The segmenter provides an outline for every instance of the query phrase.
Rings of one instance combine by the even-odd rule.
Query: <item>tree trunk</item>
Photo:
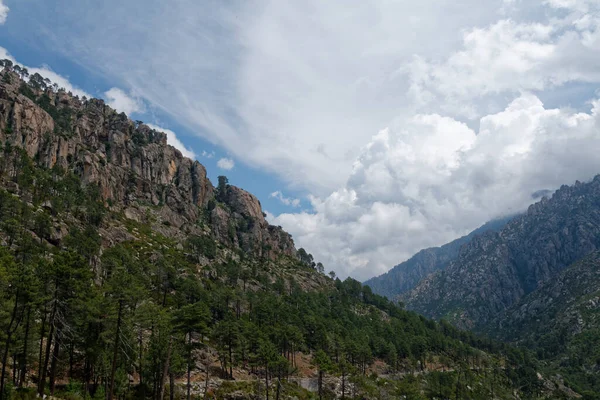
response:
[[[188,333],[188,352],[187,373],[187,397],[186,395],[187,400],[191,400],[191,385],[192,355],[192,342],[191,333],[192,332]]]
[[[343,400],[345,400],[345,390],[346,376],[345,369],[342,373],[342,380],[341,391],[342,389],[341,398]]]
[[[320,370],[319,369],[318,376],[318,392],[319,400],[323,399],[322,398],[322,390],[323,372]]]
[[[139,369],[138,374],[139,372],[139,384],[141,388],[141,397],[145,399],[145,386],[143,380],[143,336],[141,327],[140,326],[139,337]]]
[[[268,370],[268,366],[266,363],[265,368],[265,377],[266,395],[266,400],[269,400],[269,381],[268,377],[269,375]]]
[[[276,400],[279,400],[280,396],[281,378],[281,369],[279,369],[278,373],[278,377],[276,393]]]
[[[69,346],[69,376],[68,374],[69,379],[72,379],[73,377],[74,363],[74,345],[73,340],[71,340]]]
[[[175,386],[175,382],[174,375],[171,371],[169,374],[169,386],[170,390],[169,395],[170,400],[174,400]]]
[[[19,388],[22,388],[26,380],[27,366],[28,342],[29,340],[30,322],[31,306],[28,306],[26,324],[24,337],[23,346],[22,361],[20,378],[19,383]]]
[[[57,292],[55,291],[54,301],[53,308],[50,318],[49,322],[50,328],[47,340],[44,360],[43,365],[41,368],[41,373],[39,379],[38,392],[40,397],[43,397],[44,393],[45,386],[45,382],[47,370],[50,357],[50,352],[53,338],[54,334],[54,321],[57,309],[57,303],[58,305],[57,296]]]
[[[37,373],[38,382],[40,379],[42,374],[43,356],[43,341],[45,333],[45,327],[47,315],[47,311],[45,306],[44,309],[44,313],[42,321],[41,331],[40,338],[39,354],[38,361],[38,375]],[[38,383],[38,388],[39,386],[39,382]]]
[[[229,333],[228,344],[229,364],[229,379],[233,379],[232,367],[233,363],[233,353],[232,355],[233,349],[232,337],[233,331],[232,333],[230,329]]]
[[[10,333],[7,337],[4,351],[2,361],[2,370],[0,378],[0,400],[4,400],[5,380],[6,365],[8,360],[8,355],[11,339],[11,335]]]
[[[49,379],[50,392],[52,396],[54,395],[55,387],[56,370],[60,349],[60,339],[61,331],[57,329],[56,331],[54,348],[53,351],[53,355]]]
[[[0,399],[4,399],[5,382],[6,366],[8,360],[8,356],[13,330],[13,324],[15,323],[17,315],[18,303],[19,292],[18,291],[16,296],[11,318],[7,331],[7,336],[6,340],[5,347],[2,359],[2,368],[0,376]]]
[[[167,375],[169,368],[172,349],[172,337],[169,338],[169,343],[167,353],[167,358],[166,358],[161,378],[160,385],[161,387],[160,400],[164,400],[165,384],[166,375]]]
[[[114,343],[112,364],[111,369],[111,373],[109,390],[108,395],[108,400],[112,400],[114,393],[114,382],[116,370],[117,362],[118,351],[120,328],[122,315],[123,301],[120,299],[119,304],[117,322],[115,339]]]
[[[205,400],[207,397],[209,381],[209,369],[210,367],[209,356],[207,355],[205,367],[206,367],[205,389],[204,398]]]
[[[13,362],[13,369],[12,373],[13,381],[13,386],[16,386],[17,384],[17,374],[18,376],[17,369],[17,361],[18,357],[16,353],[13,353],[13,358],[12,356]]]

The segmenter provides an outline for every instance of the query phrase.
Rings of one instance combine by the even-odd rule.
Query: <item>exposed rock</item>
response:
[[[127,218],[147,222],[146,215],[150,211],[156,221],[152,226],[156,230],[184,239],[182,232],[202,232],[199,223],[208,214],[213,235],[223,243],[260,256],[274,259],[283,254],[293,256],[296,252],[290,235],[266,223],[259,200],[244,190],[230,186],[224,204],[219,204],[207,214],[207,207],[210,201],[215,199],[213,186],[209,180],[204,166],[183,156],[180,151],[169,145],[165,134],[153,130],[145,124],[135,123],[97,99],[81,100],[64,91],[38,90],[20,80],[17,74],[4,70],[0,74],[0,143],[21,148],[40,165],[47,168],[59,167],[74,171],[86,185],[97,185],[104,200],[116,211],[122,210]],[[105,239],[108,244],[127,237],[107,229],[106,235],[116,233],[115,237]],[[64,232],[58,230],[53,239],[59,241]]]

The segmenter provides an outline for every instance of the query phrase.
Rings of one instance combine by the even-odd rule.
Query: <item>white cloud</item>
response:
[[[4,4],[3,1],[4,0],[0,0],[0,25],[2,25],[6,22],[8,14],[9,10],[10,11],[9,7]]]
[[[599,150],[598,102],[590,110],[585,103],[600,86],[600,3],[596,0],[490,0],[439,1],[335,0],[221,2],[208,9],[194,0],[181,0],[175,4],[154,0],[145,0],[134,21],[117,0],[97,1],[92,10],[86,2],[58,1],[50,7],[45,0],[31,0],[36,11],[29,24],[40,28],[44,43],[138,94],[148,103],[163,110],[194,132],[225,148],[233,158],[279,175],[288,183],[308,190],[314,211],[269,217],[293,233],[298,245],[307,248],[342,276],[349,273],[361,278],[381,272],[425,246],[442,244],[500,214],[520,210],[531,202],[530,193],[600,173],[594,152]],[[62,5],[69,13],[52,13]],[[546,108],[540,99],[554,99]]]
[[[220,169],[227,170],[231,170],[234,168],[235,164],[233,160],[229,158],[222,158],[218,160],[217,165]]]
[[[184,156],[194,160],[196,159],[196,155],[191,148],[187,148],[177,137],[175,133],[171,130],[163,128],[153,124],[146,124],[152,129],[157,131],[164,132],[167,136],[167,143],[172,146],[179,150],[182,154]]]
[[[192,0],[182,0],[174,6],[157,0],[144,1],[144,7],[136,7],[137,19],[131,22],[129,10],[115,0],[104,1],[90,9],[88,5],[58,0],[71,12],[56,16],[60,20],[49,25],[44,10],[51,12],[42,0],[33,0],[43,14],[32,22],[39,23],[55,46],[69,56],[119,82],[120,87],[132,88],[149,103],[165,110],[195,132],[224,147],[236,158],[279,174],[293,185],[307,187],[322,194],[342,184],[351,171],[351,164],[367,140],[402,109],[411,109],[405,94],[409,83],[398,71],[417,52],[425,55],[448,54],[461,40],[460,29],[491,20],[497,14],[494,5],[476,0],[449,2],[440,8],[438,0],[415,2],[393,2],[380,0],[354,1],[351,7],[345,0],[322,1],[314,0],[298,3],[264,1],[219,3],[209,9]]]
[[[439,115],[422,115],[396,121],[393,125],[374,136],[355,163],[351,177],[346,185],[324,198],[311,197],[315,213],[282,214],[269,220],[291,231],[298,245],[308,249],[329,268],[334,268],[339,275],[349,274],[363,279],[382,272],[422,248],[442,244],[466,233],[492,218],[521,211],[531,203],[533,192],[544,189],[555,189],[563,184],[591,178],[600,171],[600,101],[594,101],[591,113],[579,113],[564,109],[546,109],[538,98],[531,94],[524,94],[513,100],[503,111],[481,118],[479,131],[475,132],[462,123]]]
[[[210,152],[208,152],[205,150],[203,150],[201,154],[201,156],[206,158],[209,159],[214,158],[215,154],[215,152],[214,151]]]
[[[104,93],[104,95],[107,100],[107,104],[119,112],[123,112],[129,116],[134,113],[143,113],[145,109],[143,102],[139,99],[129,95],[119,88],[113,87]]]
[[[278,199],[281,203],[287,206],[291,206],[295,208],[299,207],[301,203],[300,199],[294,198],[285,197],[281,191],[276,191],[272,193],[271,192],[270,197]]]

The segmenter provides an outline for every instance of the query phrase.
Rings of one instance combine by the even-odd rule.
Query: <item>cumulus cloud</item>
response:
[[[177,137],[175,133],[171,130],[163,128],[153,124],[147,124],[150,128],[160,132],[164,132],[167,136],[167,143],[172,146],[179,150],[182,154],[184,156],[194,160],[196,159],[196,155],[191,148],[186,147]]]
[[[270,197],[278,199],[281,203],[287,206],[291,206],[295,208],[299,207],[301,203],[299,199],[295,198],[285,197],[281,191],[276,191],[272,193],[271,192]]]
[[[7,19],[8,13],[10,11],[9,7],[4,4],[3,1],[4,0],[0,0],[0,25],[4,24],[5,23]]]
[[[430,107],[441,100],[440,110],[474,119],[487,110],[483,106],[498,103],[498,95],[526,90],[540,91],[565,85],[570,82],[600,83],[600,18],[597,14],[580,11],[586,2],[549,2],[556,7],[569,7],[570,12],[563,19],[552,19],[544,23],[536,22],[520,23],[510,19],[501,20],[484,28],[474,28],[464,33],[462,50],[456,52],[443,62],[427,61],[418,55],[408,67],[411,83],[410,94],[421,107]],[[594,9],[600,11],[597,4]]]
[[[210,152],[203,150],[201,154],[201,156],[209,159],[214,158],[215,154],[215,152],[214,151]]]
[[[217,165],[220,169],[227,170],[231,170],[233,169],[235,165],[234,161],[230,158],[222,158],[218,160]]]
[[[143,103],[140,99],[133,97],[129,95],[119,88],[113,87],[104,93],[108,105],[113,108],[119,112],[123,112],[129,116],[134,113],[142,113],[145,109]]]
[[[495,217],[522,211],[531,203],[534,191],[558,188],[562,184],[591,178],[600,171],[600,160],[596,155],[600,150],[600,101],[594,101],[590,113],[579,113],[566,109],[547,109],[535,95],[525,93],[512,101],[503,111],[482,117],[478,133],[459,121],[437,115],[418,115],[406,120],[399,120],[373,137],[354,164],[353,171],[346,185],[324,198],[311,197],[314,213],[281,214],[270,221],[288,228],[299,244],[310,249],[316,257],[341,275],[349,274],[362,279],[384,272],[391,266],[413,254],[417,249],[442,244],[470,231],[482,223]]]

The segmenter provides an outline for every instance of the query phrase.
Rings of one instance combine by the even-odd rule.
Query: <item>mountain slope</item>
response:
[[[0,74],[0,343],[1,354],[0,397],[49,395],[65,398],[188,398],[248,399],[261,397],[308,399],[316,396],[294,384],[291,378],[316,380],[320,397],[409,398],[550,398],[556,389],[546,390],[536,374],[536,362],[526,352],[486,340],[405,311],[353,280],[333,281],[297,257],[290,235],[266,223],[258,199],[221,179],[216,189],[206,178],[205,169],[166,144],[165,136],[110,109],[99,100],[80,99],[54,88],[36,74],[26,82],[13,71],[23,71],[7,66]]]
[[[364,284],[370,286],[375,293],[385,296],[391,299],[395,299],[400,295],[412,289],[423,279],[434,272],[445,269],[451,261],[458,256],[460,248],[465,244],[469,242],[476,236],[488,231],[496,231],[502,228],[512,217],[507,217],[488,222],[479,228],[466,235],[440,247],[430,248],[421,250],[408,260],[397,265],[386,273],[368,280]]]
[[[489,232],[475,238],[461,249],[458,256],[446,269],[423,280],[416,288],[402,296],[408,308],[435,318],[445,318],[462,327],[479,329],[500,313],[508,308],[573,262],[597,249],[600,245],[600,175],[588,183],[577,183],[571,187],[563,186],[549,199],[545,198],[528,208],[527,213],[514,219],[498,232]]]
[[[575,263],[528,295],[493,321],[487,328],[487,333],[501,340],[513,342],[523,347],[534,350],[541,359],[548,361],[566,377],[572,385],[582,392],[586,390],[600,391],[600,252],[594,252]]]

